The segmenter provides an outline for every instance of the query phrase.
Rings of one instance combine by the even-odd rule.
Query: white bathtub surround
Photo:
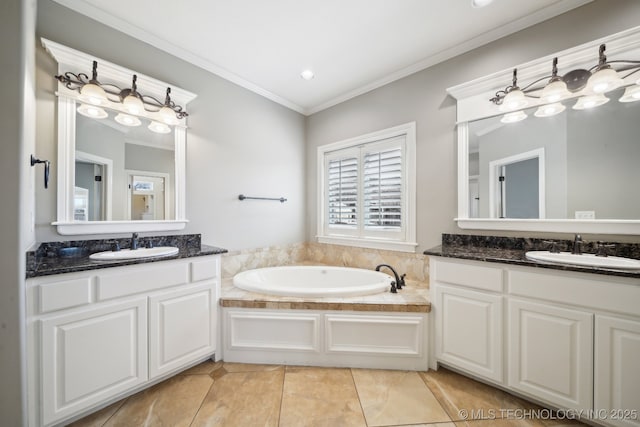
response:
[[[251,269],[286,265],[303,264],[325,265],[371,269],[378,265],[383,263],[392,265],[400,274],[407,273],[406,280],[421,282],[428,286],[429,276],[428,257],[422,254],[418,254],[335,245],[310,242],[282,246],[277,246],[229,252],[222,257],[222,278],[230,278],[242,271]]]
[[[248,270],[237,274],[233,279],[234,285],[241,289],[269,295],[282,296],[321,297],[346,297],[375,294],[389,291],[393,280],[389,275],[380,272],[364,269],[328,266],[281,266]]]
[[[412,370],[426,370],[428,366],[428,313],[431,307],[428,298],[428,289],[418,286],[414,280],[396,294],[385,292],[372,295],[349,297],[315,297],[271,296],[242,290],[234,287],[232,279],[224,279],[222,287],[222,294],[223,360],[234,362],[349,367]]]

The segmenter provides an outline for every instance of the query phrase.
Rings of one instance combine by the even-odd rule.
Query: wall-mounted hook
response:
[[[30,161],[31,166],[35,166],[36,164],[43,163],[44,165],[44,188],[47,189],[48,187],[49,178],[50,170],[50,161],[48,160],[41,160],[36,158],[32,155],[31,154]]]

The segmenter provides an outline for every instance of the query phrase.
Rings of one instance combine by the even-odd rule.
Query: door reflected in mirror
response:
[[[596,108],[585,110],[571,109],[576,100],[568,100],[566,111],[551,117],[534,117],[535,108],[525,111],[529,117],[521,122],[505,124],[500,122],[501,117],[492,117],[469,123],[468,188],[469,218],[574,219],[611,219],[640,220],[640,168],[638,164],[640,157],[640,102],[622,103],[617,101],[624,89],[607,94],[611,101]]]
[[[152,122],[140,116],[138,126],[128,126],[121,120],[116,120],[118,112],[106,110],[109,117],[98,119],[90,118],[76,112],[75,190],[74,195],[74,220],[79,221],[163,220],[175,219],[174,185],[175,181],[175,138],[173,132],[164,134],[152,132],[148,127]]]

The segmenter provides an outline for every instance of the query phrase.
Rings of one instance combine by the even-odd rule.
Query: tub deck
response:
[[[221,307],[251,308],[312,310],[335,310],[350,311],[383,312],[428,313],[431,309],[431,304],[429,298],[429,290],[424,283],[408,281],[407,286],[395,294],[387,292],[372,295],[348,297],[325,297],[321,298],[272,296],[246,291],[233,286],[233,278],[222,280],[220,303]]]

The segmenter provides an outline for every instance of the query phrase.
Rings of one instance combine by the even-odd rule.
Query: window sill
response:
[[[414,243],[384,240],[380,239],[347,237],[325,236],[317,236],[317,242],[322,243],[365,248],[386,250],[402,252],[414,253],[418,244]]]

